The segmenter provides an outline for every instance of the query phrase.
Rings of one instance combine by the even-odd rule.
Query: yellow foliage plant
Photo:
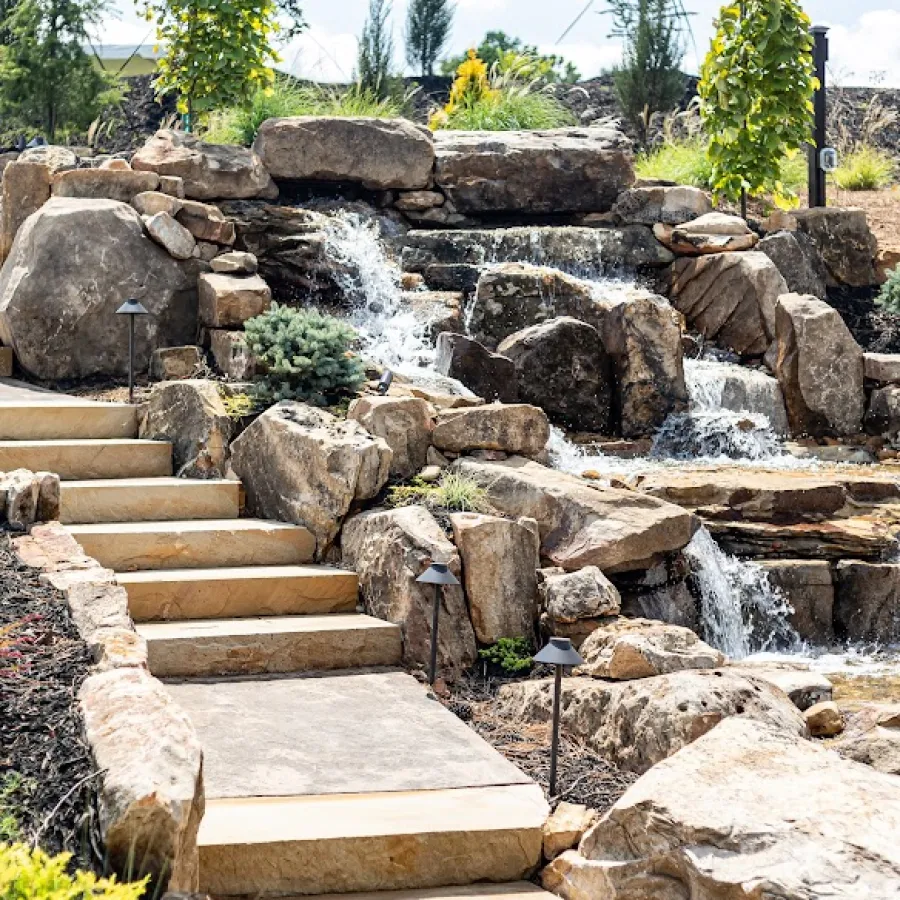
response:
[[[479,58],[475,49],[470,49],[465,60],[457,68],[456,77],[451,87],[448,103],[443,109],[435,112],[429,124],[433,130],[443,127],[452,113],[460,108],[470,107],[489,99],[497,94],[497,89],[491,87],[487,64]]]

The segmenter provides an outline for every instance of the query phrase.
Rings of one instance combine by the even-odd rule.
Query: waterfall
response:
[[[701,527],[684,550],[691,568],[692,577],[700,603],[699,616],[701,633],[706,641],[733,659],[740,659],[756,652],[798,649],[801,643],[788,618],[792,610],[785,596],[771,584],[764,567],[727,554],[718,546],[706,528]]]

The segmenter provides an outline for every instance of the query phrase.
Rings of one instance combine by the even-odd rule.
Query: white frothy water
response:
[[[716,543],[706,528],[700,528],[684,551],[691,567],[693,580],[699,595],[701,632],[706,641],[734,659],[740,659],[756,652],[797,649],[802,645],[788,618],[792,610],[785,596],[772,585],[764,568],[754,563],[739,559],[724,552]]]

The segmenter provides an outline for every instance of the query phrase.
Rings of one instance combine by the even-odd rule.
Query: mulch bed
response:
[[[551,728],[548,723],[534,724],[511,720],[500,712],[497,698],[498,688],[512,679],[484,677],[470,675],[454,684],[448,695],[442,698],[445,705],[505,757],[516,765],[549,793],[550,745]],[[566,735],[564,725],[561,730],[557,780],[558,796],[551,799],[553,806],[560,800],[584,805],[602,813],[612,806],[639,776],[622,771],[592,751],[581,742]],[[543,677],[551,672],[537,667],[530,677]]]
[[[0,532],[0,735],[0,841],[14,839],[36,844],[49,853],[72,852],[72,865],[102,871],[104,856],[99,831],[96,793],[98,773],[82,732],[82,725],[76,704],[78,692],[91,663],[89,650],[78,636],[61,593],[40,581],[37,571],[21,565],[12,553],[8,534]]]

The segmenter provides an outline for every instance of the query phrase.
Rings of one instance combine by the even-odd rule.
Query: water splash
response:
[[[772,585],[764,568],[752,562],[741,560],[724,552],[716,543],[706,528],[701,527],[684,550],[691,568],[693,582],[699,597],[700,630],[705,640],[733,659],[740,659],[757,652],[800,649],[801,641],[789,621],[789,615],[793,611],[784,594]]]

